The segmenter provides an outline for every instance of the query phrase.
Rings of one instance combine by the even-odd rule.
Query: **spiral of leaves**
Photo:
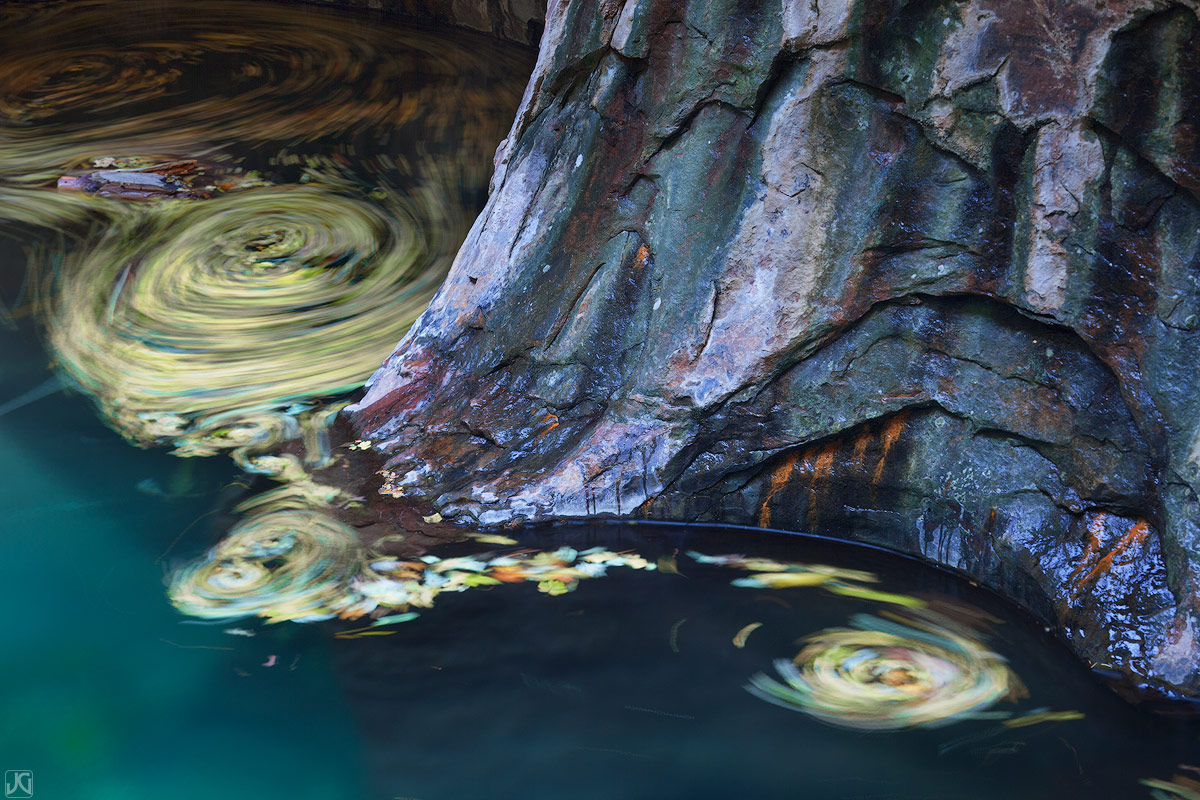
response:
[[[799,710],[834,725],[865,730],[895,730],[910,727],[942,725],[992,706],[1019,683],[1002,658],[984,647],[966,629],[928,614],[914,618],[911,624],[900,624],[869,615],[856,615],[851,628],[830,629],[806,637],[804,647],[793,660],[779,659],[774,664],[782,682],[760,673],[751,679],[747,688],[754,695],[784,707]]]
[[[359,597],[348,588],[352,580],[362,572],[365,555],[354,531],[322,512],[300,509],[279,509],[246,520],[236,526],[207,556],[174,572],[168,592],[172,603],[183,613],[201,618],[226,619],[256,615],[271,622],[320,620],[348,610]]]
[[[289,437],[289,421],[279,415],[359,387],[390,351],[427,302],[448,264],[449,253],[429,218],[439,213],[435,197],[425,204],[395,199],[387,209],[316,186],[266,188],[129,216],[92,243],[77,248],[61,270],[60,287],[51,295],[50,340],[62,368],[99,402],[102,412],[123,435],[141,445],[173,443],[187,455],[205,455],[220,449],[261,448]]]

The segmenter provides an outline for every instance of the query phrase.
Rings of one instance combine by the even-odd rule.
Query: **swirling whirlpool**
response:
[[[433,198],[422,206],[398,201],[383,207],[314,186],[266,188],[173,207],[127,221],[66,261],[50,319],[50,339],[62,368],[99,402],[104,413],[121,433],[139,444],[172,442],[183,448],[192,433],[212,441],[222,436],[239,445],[234,427],[253,425],[257,413],[302,407],[355,389],[379,364],[423,308],[441,273],[435,262],[449,250],[420,224],[439,213]]]
[[[804,647],[792,660],[780,659],[774,663],[782,682],[762,674],[754,676],[747,687],[750,692],[770,702],[810,714],[819,720],[843,727],[877,731],[942,725],[984,710],[1020,687],[1019,681],[1001,657],[990,651],[967,630],[931,612],[912,612],[905,624],[865,614],[856,615],[850,628],[827,629],[804,638]]]
[[[345,613],[358,598],[344,591],[348,582],[360,571],[364,555],[354,531],[320,512],[303,509],[280,509],[246,520],[234,528],[205,559],[199,560],[177,571],[172,577],[170,596],[173,603],[194,617],[221,619],[258,615],[272,622],[322,620],[340,612]]]

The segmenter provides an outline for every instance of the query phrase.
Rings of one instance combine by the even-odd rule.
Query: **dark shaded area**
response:
[[[518,533],[522,547],[595,547],[676,559],[681,575],[615,570],[558,598],[539,594],[530,586],[508,586],[444,596],[421,619],[396,627],[394,635],[337,642],[335,666],[347,701],[361,725],[374,798],[452,796],[628,798],[820,795],[829,798],[1028,797],[1083,796],[1093,798],[1141,797],[1137,779],[1169,772],[1194,750],[1195,722],[1165,718],[1120,702],[1030,618],[991,593],[915,562],[876,550],[802,537],[699,526],[600,524],[536,528]],[[1008,729],[996,720],[964,720],[938,728],[872,734],[825,725],[801,713],[765,703],[742,688],[750,677],[795,654],[797,638],[824,627],[844,626],[852,613],[878,613],[882,607],[808,588],[768,591],[731,586],[730,570],[696,564],[683,552],[723,553],[732,542],[745,554],[870,569],[881,577],[880,588],[957,604],[1027,685],[1029,698],[998,703],[992,710],[1020,714],[1037,707],[1081,711],[1085,719]],[[739,629],[761,622],[738,648],[732,641]]]

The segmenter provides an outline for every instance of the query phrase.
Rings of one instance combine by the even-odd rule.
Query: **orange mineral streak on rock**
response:
[[[1089,539],[1078,563],[1069,580],[1074,586],[1071,597],[1072,601],[1076,600],[1086,587],[1112,568],[1119,557],[1129,551],[1139,549],[1145,542],[1149,533],[1148,523],[1144,521],[1137,522],[1101,556],[1104,547],[1099,536],[1104,530],[1105,514],[1099,513],[1089,524]]]
[[[1149,525],[1143,521],[1135,524],[1130,529],[1089,572],[1082,578],[1081,583],[1086,583],[1095,579],[1102,573],[1108,571],[1113,565],[1115,559],[1129,550],[1140,547],[1145,541],[1149,532]]]
[[[539,433],[538,433],[536,438],[542,438],[558,427],[559,427],[560,423],[558,416],[552,413],[547,413],[541,420],[542,424],[548,423],[550,424]]]
[[[1104,530],[1107,513],[1099,512],[1088,522],[1088,538],[1083,552],[1080,559],[1068,580],[1069,583],[1075,584],[1082,573],[1088,568],[1103,549],[1100,537]]]
[[[882,451],[871,481],[873,485],[877,485],[881,481],[888,456],[890,451],[903,430],[908,417],[907,412],[902,412],[895,415],[886,421],[880,436]]]
[[[650,251],[646,245],[642,243],[636,253],[633,262],[633,267],[636,269],[644,268],[648,264],[650,257]]]
[[[767,495],[764,499],[760,509],[759,522],[759,527],[769,527],[771,520],[771,513],[769,505],[777,493],[786,486],[800,456],[800,451],[795,451],[787,456],[772,475]]]
[[[810,490],[815,492],[818,480],[827,479],[830,475],[834,461],[834,456],[837,450],[837,442],[830,442],[823,447],[819,452],[813,465],[810,480]]]
[[[828,481],[831,475],[834,464],[834,457],[838,450],[839,441],[831,441],[820,450],[812,466],[809,483],[810,494],[808,512],[808,519],[810,528],[815,529],[818,521],[818,505],[817,501],[818,481]]]
[[[853,466],[860,469],[863,467],[867,447],[873,439],[869,426],[856,436],[853,443],[852,462]]]

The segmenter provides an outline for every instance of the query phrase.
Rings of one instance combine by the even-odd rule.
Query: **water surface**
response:
[[[321,609],[343,617],[305,623],[267,620],[315,617],[264,602],[240,617],[221,604],[186,616],[168,601],[168,585],[220,549],[223,536],[281,506],[234,507],[265,489],[284,489],[286,505],[317,516],[346,501],[305,480],[305,470],[329,448],[323,422],[384,357],[428,299],[483,199],[490,155],[511,116],[530,58],[462,34],[389,28],[380,21],[270,4],[86,3],[0,6],[0,457],[3,461],[0,599],[4,608],[0,769],[33,771],[35,798],[114,798],[692,798],[767,797],[888,798],[1151,798],[1143,779],[1200,778],[1200,728],[1119,699],[1028,615],[949,574],[876,550],[758,531],[625,524],[569,526],[514,533],[515,541],[466,541],[436,554],[487,563],[457,572],[471,586],[408,603],[404,591],[448,578],[433,565],[394,565],[366,551],[342,559]],[[809,646],[866,631],[965,648],[972,703],[871,708],[862,698],[915,686],[897,649],[875,643],[875,656],[896,662],[850,686],[847,703],[804,703],[781,671]],[[104,196],[59,191],[59,179],[192,160],[207,165],[192,198]],[[734,553],[806,567],[774,572],[715,557]],[[271,449],[302,440],[309,464]],[[274,570],[286,549],[259,558]],[[854,650],[846,673],[867,662]],[[557,558],[569,566],[529,572]],[[607,552],[625,561],[601,570]]]

